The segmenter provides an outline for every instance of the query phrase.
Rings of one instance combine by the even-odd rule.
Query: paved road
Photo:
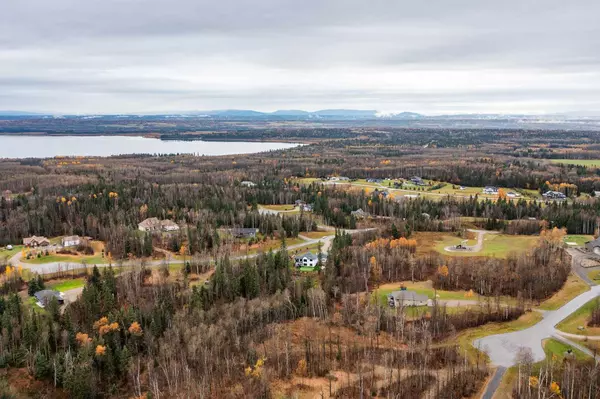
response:
[[[485,391],[480,399],[492,399],[501,382],[502,379],[506,371],[506,367],[499,366],[496,370],[492,378],[489,382],[487,386]]]
[[[515,356],[521,348],[530,348],[535,362],[545,359],[545,354],[542,347],[542,340],[553,337],[561,336],[555,328],[555,325],[574,312],[586,303],[600,294],[600,286],[593,286],[590,290],[581,294],[557,310],[544,312],[542,321],[531,327],[523,330],[510,333],[488,336],[474,341],[474,346],[483,350],[488,354],[492,363],[497,366],[510,367],[516,363]],[[566,340],[563,336],[561,340]]]
[[[50,274],[60,272],[64,272],[72,270],[81,269],[82,263],[58,262],[54,262],[42,264],[31,264],[20,261],[20,253],[11,258],[10,263],[15,266],[21,264],[23,268],[27,269],[39,274]],[[292,250],[305,247],[320,242],[322,243],[322,252],[326,254],[331,246],[334,235],[330,235],[319,239],[309,239],[301,243],[288,246],[287,249]],[[160,260],[147,261],[145,264],[150,267],[163,265],[166,261],[169,264],[183,264],[184,260],[172,259]],[[140,264],[140,260],[116,262],[111,266],[128,267],[133,267]],[[247,258],[256,258],[260,253],[255,253],[229,258],[232,260],[239,260]],[[347,233],[353,234],[375,230],[373,227],[367,229],[345,230]],[[107,267],[111,264],[96,264],[97,267]],[[91,264],[87,267],[95,266]]]

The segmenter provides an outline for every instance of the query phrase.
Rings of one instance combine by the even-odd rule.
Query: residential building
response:
[[[64,299],[61,293],[55,290],[46,289],[37,292],[33,295],[36,299],[36,304],[43,308],[49,304],[52,298],[56,298],[59,304],[64,304]]]
[[[310,252],[306,252],[306,253],[299,255],[295,256],[294,261],[295,259],[295,266],[298,267],[314,267],[317,265],[318,261],[318,255],[314,254]]]
[[[67,236],[62,238],[61,243],[63,247],[68,247],[79,246],[81,243],[81,239],[78,235],[75,235],[71,236]]]
[[[507,193],[507,197],[510,198],[519,198],[521,195],[518,193],[511,191]]]
[[[254,228],[234,228],[229,230],[230,233],[236,238],[254,238],[258,232],[258,229]]]
[[[585,248],[589,251],[594,253],[598,255],[600,255],[600,238],[596,238],[595,240],[589,241],[585,243]]]
[[[421,179],[423,178],[416,176],[414,176],[410,179],[413,184],[419,186],[424,186],[427,184]]]
[[[542,197],[547,200],[566,200],[567,197],[564,193],[556,191],[548,191],[544,193],[543,192]]]
[[[30,247],[46,246],[50,245],[50,241],[45,237],[31,236],[32,237],[24,238],[23,241],[23,245]]]
[[[486,186],[483,190],[484,195],[485,194],[492,195],[498,195],[498,187],[492,186]]]
[[[390,307],[415,306],[431,306],[431,300],[425,295],[416,293],[416,292],[403,289],[393,292],[388,295],[388,302]]]
[[[351,212],[351,215],[355,217],[357,219],[361,219],[365,218],[369,216],[368,213],[367,213],[360,208],[359,209]]]
[[[145,232],[168,231],[166,232],[172,231],[176,231],[180,229],[176,223],[171,220],[160,220],[155,217],[151,217],[153,218],[148,218],[138,224],[138,229]]]
[[[250,181],[241,181],[240,185],[243,187],[254,187],[257,185],[254,182]]]

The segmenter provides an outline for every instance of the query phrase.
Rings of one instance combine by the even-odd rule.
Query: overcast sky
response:
[[[468,112],[545,113],[582,111],[600,115],[600,0],[504,0],[500,1],[472,0],[243,0],[2,0],[0,8],[0,109],[69,113],[104,113],[153,112],[236,108],[262,110],[343,108],[422,112],[427,114]]]

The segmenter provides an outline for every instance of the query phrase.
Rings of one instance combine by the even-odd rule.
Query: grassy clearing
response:
[[[591,314],[597,303],[598,299],[595,298],[585,304],[576,311],[560,322],[556,327],[558,329],[564,332],[579,335],[583,335],[596,336],[600,335],[600,327],[588,327],[587,325],[590,318]],[[582,331],[577,328],[581,326],[585,328]]]
[[[307,237],[311,239],[318,239],[329,236],[334,236],[336,232],[332,231],[313,231],[311,232],[304,232],[298,233],[301,235]]]
[[[543,341],[542,343],[544,351],[546,355],[547,359],[555,359],[561,362],[565,358],[565,354],[570,350],[577,360],[585,360],[589,358],[589,356],[581,351],[566,344],[558,340],[550,338]]]
[[[281,246],[281,240],[275,239],[277,240],[269,240],[265,242],[261,242],[260,244],[254,245],[252,247],[248,248],[247,253],[245,250],[241,250],[242,254],[256,254],[260,252],[268,252],[271,250],[278,250]],[[289,249],[289,247],[294,245],[298,245],[307,242],[299,238],[286,238],[286,245]]]
[[[582,246],[587,242],[592,240],[595,238],[591,235],[568,235],[563,238],[563,241],[565,244],[570,243],[575,243],[577,247],[578,246]],[[573,245],[568,245],[571,246]]]
[[[483,247],[481,251],[477,252],[449,252],[444,249],[447,247],[459,244],[465,239],[449,234],[444,234],[416,233],[415,236],[419,246],[429,247],[439,253],[448,256],[481,256],[505,258],[511,253],[521,253],[526,251],[535,246],[538,241],[538,236],[533,236],[496,234],[486,234],[484,238]],[[474,245],[476,240],[469,240],[466,245]]]
[[[409,290],[413,291],[419,294],[426,295],[431,299],[435,298],[437,294],[437,299],[450,300],[477,300],[477,296],[469,297],[467,291],[453,291],[435,290],[432,285],[432,281],[428,280],[429,281],[415,282],[405,281],[405,282],[382,284],[377,290],[377,295],[387,302],[387,297],[391,292],[400,290],[400,286],[404,286]]]
[[[100,255],[87,256],[67,255],[56,254],[52,254],[47,256],[42,256],[39,258],[35,257],[30,259],[21,258],[21,262],[31,264],[61,263],[84,263],[88,265],[101,264],[106,264],[110,261]]]
[[[596,285],[600,283],[600,270],[593,270],[586,273],[589,279],[593,281]]]
[[[564,164],[581,166],[592,167],[600,167],[600,159],[552,159],[551,162],[553,163]]]
[[[23,249],[23,245],[17,245],[12,247],[14,248],[10,250],[9,250],[4,247],[0,248],[0,259],[10,258],[18,253]]]
[[[504,323],[489,323],[472,329],[468,329],[460,333],[455,337],[450,339],[448,343],[458,343],[461,348],[466,352],[470,359],[475,360],[479,357],[483,356],[487,358],[485,353],[480,351],[472,345],[474,340],[490,335],[507,333],[521,330],[533,326],[542,320],[542,314],[539,312],[532,311],[534,312],[527,312],[518,319]]]
[[[279,212],[284,211],[291,211],[295,210],[295,205],[261,205],[261,207],[266,209]]]
[[[76,278],[78,279],[74,279],[62,281],[54,283],[48,285],[48,288],[62,292],[82,287],[86,284],[86,280],[82,278]]]
[[[580,294],[589,290],[590,288],[584,281],[575,274],[571,273],[562,288],[551,297],[540,304],[539,308],[545,310],[556,310]]]

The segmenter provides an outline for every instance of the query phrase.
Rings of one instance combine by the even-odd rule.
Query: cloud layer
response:
[[[432,0],[419,2],[400,0],[256,0],[252,1],[162,0],[5,0],[0,13],[0,109],[73,113],[153,112],[234,108],[269,110],[289,108],[316,109],[338,107],[433,113],[479,112],[522,112],[529,113],[586,111],[600,115],[600,28],[598,21],[600,2],[587,0],[572,2],[549,0],[506,0],[501,2]]]

